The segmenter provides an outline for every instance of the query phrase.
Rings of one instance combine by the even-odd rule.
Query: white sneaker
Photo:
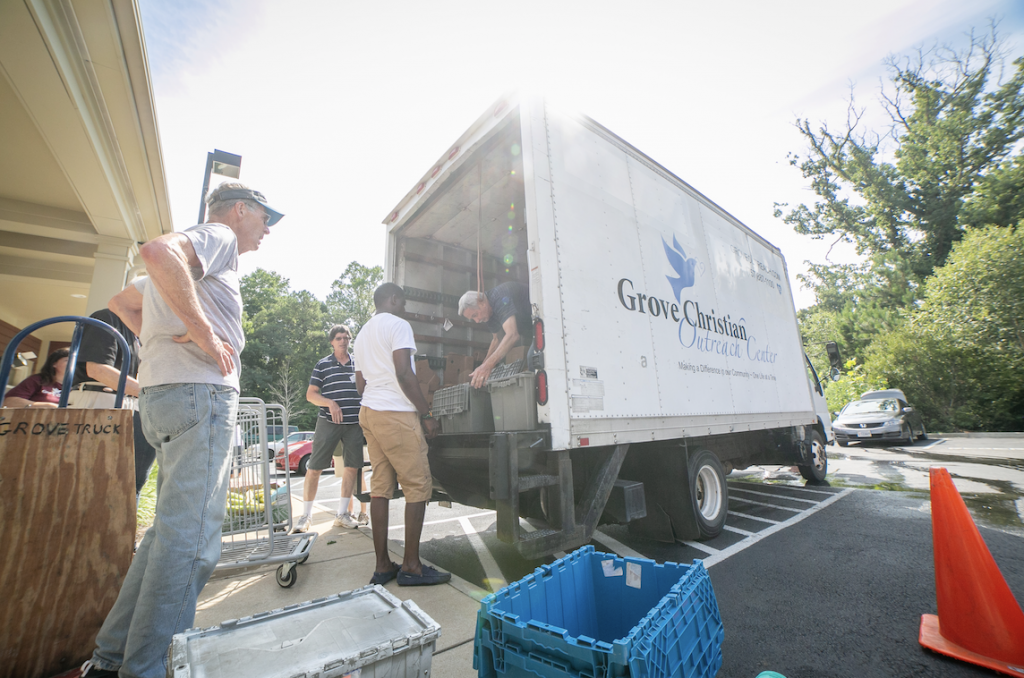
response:
[[[360,513],[357,519],[359,524],[363,526],[368,525],[369,519],[366,513]]]
[[[359,524],[358,519],[347,512],[338,516],[337,516],[333,524],[336,527],[356,528]]]
[[[311,516],[307,515],[302,515],[297,521],[293,529],[293,532],[298,533],[303,533],[308,531],[310,526],[311,520]]]

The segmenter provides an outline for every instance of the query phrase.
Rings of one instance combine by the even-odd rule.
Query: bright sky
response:
[[[271,205],[288,215],[263,242],[261,250],[241,258],[242,274],[261,266],[289,278],[293,289],[307,289],[322,300],[348,263],[383,264],[385,231],[381,221],[468,126],[505,92],[521,87],[546,92],[611,129],[781,248],[787,260],[798,307],[812,305],[814,296],[794,279],[808,259],[824,263],[829,244],[799,236],[772,215],[774,202],[805,203],[814,200],[798,170],[787,165],[786,152],[805,150],[793,123],[799,117],[841,126],[851,82],[861,104],[875,104],[884,57],[943,42],[962,44],[969,29],[986,32],[989,18],[998,17],[1012,58],[1024,53],[1024,4],[1019,0],[899,0],[750,2],[521,0],[502,4],[480,0],[420,2],[201,0],[140,0],[158,113],[163,156],[175,229],[180,230],[196,223],[207,151],[219,149],[243,156],[241,181],[265,193]],[[835,249],[831,261],[851,261],[850,249]]]

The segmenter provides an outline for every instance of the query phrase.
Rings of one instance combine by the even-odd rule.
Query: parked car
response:
[[[922,440],[927,439],[927,433],[921,415],[908,404],[902,391],[897,389],[878,390],[863,393],[860,400],[852,401],[845,406],[833,423],[832,427],[837,443],[841,446],[847,446],[850,442],[893,441],[905,445],[912,445],[915,439]]]
[[[290,447],[294,444],[313,440],[314,435],[314,431],[297,431],[289,434],[286,440],[278,440],[268,443],[268,452],[273,458],[281,451],[284,446]]]
[[[266,427],[267,433],[267,437],[268,443],[271,443],[279,441],[285,436],[284,427],[280,425],[269,425]],[[290,426],[286,427],[289,435],[298,431],[297,426]]]
[[[295,472],[301,476],[306,475],[308,464],[312,451],[312,439],[293,445],[289,445],[287,454],[288,464],[288,469]],[[285,453],[279,452],[275,457],[275,464],[277,469],[283,472],[285,469]],[[332,456],[331,463],[331,468],[334,468],[334,460]]]

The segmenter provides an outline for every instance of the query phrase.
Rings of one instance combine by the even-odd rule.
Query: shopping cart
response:
[[[278,585],[291,588],[297,580],[296,566],[305,562],[318,535],[314,532],[291,534],[292,522],[290,476],[287,469],[282,479],[271,479],[270,474],[274,459],[268,448],[268,431],[281,431],[287,437],[287,414],[280,404],[268,404],[257,398],[239,398],[236,432],[234,436],[227,508],[222,528],[222,550],[217,570],[281,563],[276,574]]]

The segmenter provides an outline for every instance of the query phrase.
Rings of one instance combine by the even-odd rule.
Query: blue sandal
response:
[[[412,574],[401,570],[397,573],[397,577],[399,586],[425,586],[436,585],[446,583],[451,579],[451,574],[446,572],[440,572],[430,566],[422,565],[421,575]]]
[[[374,572],[370,582],[371,585],[384,585],[397,577],[401,567],[397,564],[392,562],[391,564],[394,569],[384,572]]]

